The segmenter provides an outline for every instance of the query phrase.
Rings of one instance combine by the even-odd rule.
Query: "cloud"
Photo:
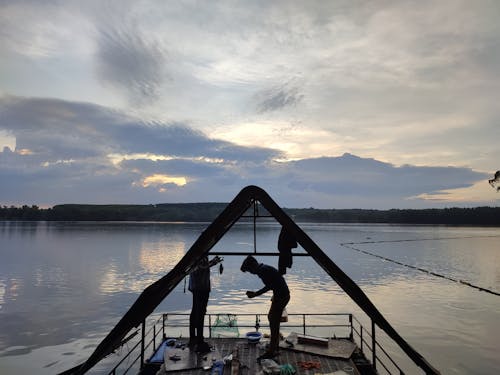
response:
[[[245,184],[258,184],[279,195],[281,203],[291,205],[389,207],[428,205],[430,197],[441,198],[432,204],[466,203],[458,198],[483,178],[479,171],[497,171],[499,126],[497,66],[500,60],[498,9],[497,4],[447,1],[436,3],[387,2],[311,1],[262,2],[168,3],[127,1],[118,3],[49,1],[41,3],[32,0],[0,2],[1,94],[12,95],[0,99],[0,150],[7,145],[16,152],[2,152],[2,174],[11,178],[0,189],[0,199],[10,183],[9,201],[37,200],[37,194],[27,186],[38,186],[44,200],[75,199],[72,190],[82,193],[76,198],[107,202],[107,188],[116,191],[111,198],[125,202],[198,200],[208,194],[213,199],[228,200]],[[155,175],[187,179],[187,185],[170,184],[162,195],[154,185],[142,186],[142,181]],[[498,194],[490,196],[466,202],[497,202]]]
[[[291,167],[290,184],[294,188],[315,193],[327,194],[333,196],[359,196],[364,201],[366,196],[375,201],[380,198],[384,200],[392,199],[402,202],[424,192],[433,193],[446,189],[454,189],[472,186],[476,182],[485,178],[487,174],[474,171],[469,168],[443,167],[423,167],[404,165],[399,167],[394,165],[367,158],[362,158],[349,154],[338,157],[317,158],[290,162]]]
[[[98,31],[96,59],[97,73],[100,80],[116,89],[127,97],[132,105],[150,104],[158,100],[161,87],[167,78],[165,70],[165,53],[157,42],[145,37],[140,30],[130,25],[111,25]]]
[[[55,203],[62,199],[69,201],[110,202],[135,202],[150,201],[149,193],[159,201],[166,198],[155,189],[155,184],[144,184],[144,180],[153,175],[165,175],[199,182],[201,186],[208,179],[225,181],[226,186],[237,182],[237,169],[249,165],[265,165],[268,161],[281,155],[279,151],[258,147],[251,148],[211,138],[182,124],[154,123],[148,124],[121,113],[97,105],[49,99],[2,97],[0,101],[0,131],[8,133],[15,138],[16,147],[15,152],[6,147],[0,155],[0,176],[3,182],[1,190],[0,199],[10,202],[44,200],[38,203]],[[176,184],[177,189],[183,184]]]
[[[90,203],[147,203],[205,201],[228,201],[244,186],[252,184],[262,186],[284,206],[293,207],[382,208],[432,206],[450,204],[450,197],[461,204],[470,204],[452,193],[472,186],[480,180],[487,181],[489,175],[468,168],[446,167],[398,166],[373,159],[347,154],[337,157],[308,158],[295,161],[277,162],[282,156],[278,151],[259,147],[246,147],[211,138],[182,124],[144,123],[122,113],[88,103],[79,103],[48,99],[5,97],[0,100],[0,131],[7,132],[16,138],[16,149],[5,148],[0,154],[0,201],[7,203],[46,205],[71,202]]]
[[[257,110],[260,112],[265,112],[278,110],[297,105],[303,98],[303,94],[301,94],[298,87],[291,84],[287,83],[262,91],[256,95],[257,105]]]

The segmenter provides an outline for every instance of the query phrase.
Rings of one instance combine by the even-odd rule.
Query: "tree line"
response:
[[[177,203],[175,204],[137,205],[92,205],[70,204],[57,205],[51,208],[40,208],[36,205],[28,206],[0,206],[0,220],[22,220],[31,221],[35,220],[56,221],[160,221],[211,222],[218,216],[228,203]],[[388,210],[350,209],[283,208],[296,222],[347,223],[383,223],[406,224],[439,224],[500,226],[500,207],[477,207],[473,208],[415,209],[392,209]],[[259,209],[261,215],[266,215],[265,210]]]

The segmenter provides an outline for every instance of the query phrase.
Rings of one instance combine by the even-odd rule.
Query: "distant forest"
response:
[[[135,221],[208,222],[213,221],[222,210],[226,207],[227,203],[181,203],[177,204],[133,205],[89,205],[71,204],[57,205],[51,208],[43,209],[36,206],[0,206],[0,220],[23,220],[30,221],[35,220],[58,221]],[[369,210],[365,209],[346,209],[284,208],[285,212],[297,222],[352,223],[437,224],[500,226],[500,207],[478,207],[474,208],[416,209]],[[266,215],[265,210],[260,210],[261,215]]]

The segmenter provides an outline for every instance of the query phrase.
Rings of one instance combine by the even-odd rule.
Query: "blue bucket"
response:
[[[262,337],[262,333],[255,331],[254,332],[250,332],[246,333],[246,337],[249,343],[258,343]]]

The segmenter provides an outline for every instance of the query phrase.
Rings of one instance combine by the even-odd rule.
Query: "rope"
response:
[[[461,279],[456,279],[452,277],[441,274],[419,267],[405,263],[389,258],[352,246],[352,245],[397,242],[427,241],[430,240],[457,239],[491,237],[500,237],[493,235],[491,236],[474,236],[452,237],[431,238],[423,239],[409,239],[397,240],[375,241],[341,243],[340,245],[344,247],[387,261],[409,268],[423,272],[428,274],[434,276],[449,280],[472,288],[498,296],[500,296],[500,293],[471,283]]]

